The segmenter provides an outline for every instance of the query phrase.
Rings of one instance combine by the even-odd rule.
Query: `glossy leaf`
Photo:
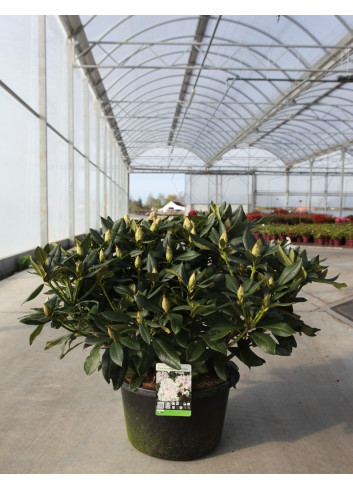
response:
[[[254,332],[249,333],[250,338],[254,341],[259,348],[266,353],[274,355],[276,354],[276,342],[272,339],[270,335],[256,331],[252,331]]]
[[[32,332],[29,338],[29,343],[31,346],[34,340],[41,332],[44,326],[44,324],[39,324],[36,329]]]
[[[97,369],[100,362],[100,351],[101,345],[97,345],[92,348],[91,352],[86,359],[84,363],[84,370],[87,375],[90,375]]]
[[[124,353],[123,349],[121,345],[118,341],[113,341],[109,348],[110,356],[113,362],[119,366],[122,366],[124,358]]]
[[[277,322],[279,323],[267,324],[260,324],[257,326],[265,329],[278,336],[285,337],[291,336],[296,333],[295,332],[287,323],[283,322]]]
[[[175,352],[175,350],[171,344],[164,340],[159,338],[153,338],[152,344],[156,354],[162,363],[166,363],[169,366],[173,368],[180,369],[180,360],[179,356]]]
[[[200,340],[197,341],[195,340],[188,345],[186,351],[186,357],[188,362],[194,362],[200,358],[204,352],[206,348],[204,342]]]
[[[22,305],[26,302],[30,301],[36,297],[37,297],[44,287],[44,284],[41,284],[32,292],[22,304]]]

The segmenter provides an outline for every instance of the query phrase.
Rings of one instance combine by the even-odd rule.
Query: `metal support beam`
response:
[[[101,122],[100,117],[100,107],[98,101],[96,103],[96,166],[96,222],[96,229],[98,230],[100,227],[100,126]]]
[[[290,183],[289,177],[290,169],[288,168],[286,168],[286,209],[288,209],[289,205],[289,181]]]
[[[103,140],[104,138],[103,145],[104,143],[103,150],[103,159],[104,175],[103,192],[103,196],[104,206],[103,204],[104,216],[102,217],[107,217],[107,127],[105,123],[104,125],[104,131]]]
[[[68,146],[68,203],[69,225],[69,239],[74,243],[75,233],[75,209],[74,192],[75,188],[74,167],[74,106],[73,93],[74,89],[73,84],[73,67],[72,67],[74,60],[74,43],[68,40],[67,49],[67,58],[68,90]]]
[[[251,210],[253,210],[256,208],[256,204],[257,186],[257,180],[256,173],[252,173],[251,184],[251,193],[252,199],[251,197],[252,206]]]
[[[312,158],[310,161],[310,170],[309,187],[309,197],[308,210],[310,214],[312,210],[312,185],[313,167],[314,161]]]
[[[325,183],[324,194],[324,198],[325,212],[327,212],[328,204],[328,166],[325,175]]]
[[[38,105],[39,109],[39,167],[40,189],[40,238],[41,246],[45,246],[49,241],[48,218],[48,169],[47,146],[47,95],[46,72],[46,20],[44,15],[38,15],[38,91],[39,101]]]
[[[90,174],[89,151],[89,102],[88,81],[85,76],[83,83],[84,85],[83,89],[84,97],[84,138],[85,160],[85,184],[84,188],[85,198],[85,230],[88,234],[90,227]]]
[[[193,67],[196,63],[197,58],[199,54],[199,49],[193,45],[190,52],[189,59],[187,64],[191,67],[185,71],[184,78],[182,83],[178,101],[175,112],[168,140],[168,145],[172,145],[175,130],[177,125],[182,108],[183,103],[185,100],[190,82],[193,72]],[[202,42],[205,32],[210,16],[208,15],[201,15],[198,23],[194,38],[194,42]]]
[[[341,176],[340,195],[340,204],[339,208],[340,216],[342,216],[343,204],[344,183],[345,167],[344,169],[345,163],[345,152],[344,148],[341,152]]]

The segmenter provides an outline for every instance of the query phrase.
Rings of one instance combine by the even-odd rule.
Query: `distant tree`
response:
[[[176,194],[169,194],[166,198],[166,202],[164,203],[167,203],[171,201],[178,201],[177,196]]]
[[[147,198],[145,203],[145,207],[151,208],[155,208],[157,209],[163,206],[165,202],[165,197],[164,195],[160,193],[157,197],[155,197],[150,193]]]

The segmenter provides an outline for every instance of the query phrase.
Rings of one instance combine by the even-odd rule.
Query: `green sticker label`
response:
[[[156,363],[156,390],[157,394],[156,403],[156,415],[161,416],[176,416],[191,417],[191,390],[192,388],[191,365],[187,364],[182,364],[180,370],[174,369],[162,363]]]

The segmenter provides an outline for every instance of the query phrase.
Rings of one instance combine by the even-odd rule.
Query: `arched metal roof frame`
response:
[[[218,151],[211,156],[207,163],[207,167],[210,168],[217,160],[221,155],[226,153],[232,147],[236,144],[235,139],[239,144],[246,143],[250,139],[256,139],[256,129],[259,128],[258,134],[261,134],[261,129],[266,129],[268,120],[270,126],[272,121],[276,124],[277,114],[284,118],[289,115],[289,119],[285,122],[287,125],[286,129],[281,123],[280,127],[273,129],[268,134],[262,135],[262,140],[256,142],[255,144],[261,147],[266,143],[268,147],[268,141],[263,140],[265,139],[274,141],[276,130],[281,139],[292,131],[296,134],[290,134],[291,139],[292,138],[301,140],[301,134],[307,130],[308,121],[291,120],[292,117],[291,110],[285,110],[278,104],[275,105],[275,110],[266,114],[266,105],[264,110],[260,109],[264,102],[258,102],[252,99],[253,105],[253,110],[251,105],[246,106],[241,104],[242,111],[247,110],[248,114],[253,115],[256,120],[257,117],[257,125],[256,122],[252,128],[250,120],[250,124],[245,124],[245,129],[242,134],[238,137],[230,139],[227,144],[223,144],[221,151]],[[325,76],[325,70],[318,66],[318,63],[306,63],[306,59],[301,56],[301,52],[294,47],[293,49],[289,47],[284,43],[280,46],[281,41],[274,36],[272,36],[262,30],[250,25],[245,22],[241,23],[248,29],[253,29],[270,38],[275,40],[278,45],[275,47],[283,47],[293,54],[297,60],[301,62],[302,66],[306,64],[306,69],[308,73],[317,73],[317,79]],[[176,146],[179,146],[179,138],[183,137],[183,132],[188,130],[193,122],[191,116],[200,117],[200,113],[209,115],[209,107],[208,105],[206,110],[206,105],[201,109],[192,103],[187,114],[190,119],[184,117],[182,118],[183,113],[181,110],[180,118],[177,122],[176,132],[178,138]],[[322,52],[327,54],[327,67],[331,65],[330,71],[331,69],[339,64],[337,60],[332,54],[329,47],[324,45],[321,46],[318,38],[311,34],[310,30],[300,24],[295,17],[289,16],[284,16],[285,18],[304,32],[313,40],[313,48],[319,48]],[[316,152],[312,152],[308,157],[314,157],[321,152],[334,148],[340,144],[331,129],[327,131],[331,141],[327,145],[327,138],[324,138],[317,134],[313,135],[313,139],[310,139],[309,134],[305,134],[305,138],[312,142],[315,147],[320,149]],[[335,19],[339,21],[345,29],[345,30],[350,32],[349,38],[346,42],[346,36],[343,38],[341,34],[336,45],[338,47],[343,47],[343,44],[339,46],[339,44],[345,42],[344,46],[349,48],[349,54],[352,54],[352,33],[350,25],[352,19],[347,20],[347,21],[340,16],[335,16]],[[282,91],[280,90],[278,85],[268,81],[280,94],[279,97],[283,96],[283,101],[290,100],[295,96],[299,96],[295,92],[298,87],[297,84],[291,84],[286,90]],[[205,92],[210,91],[215,94],[212,98],[215,103],[217,102],[217,91],[208,87],[202,88],[204,85],[199,84],[198,88],[201,92],[196,94],[199,97],[206,97],[211,101],[211,97]],[[258,67],[250,66],[248,71],[256,71],[257,76],[267,80],[269,71],[266,67]],[[329,121],[321,120],[320,124],[316,124],[313,120],[311,126],[317,128],[318,132],[323,131],[323,127],[334,128],[334,124]],[[326,110],[319,109],[317,105],[314,109],[305,109],[312,114],[306,114],[307,117],[314,116],[318,114],[326,115],[330,112],[330,108]],[[299,95],[306,95],[310,97],[314,94],[306,92],[308,86],[313,86],[310,81],[306,81],[303,74],[301,84],[304,86],[302,91],[299,90]],[[299,144],[294,150],[293,158],[286,162],[290,165],[297,162],[302,158]],[[330,114],[331,119],[335,119],[339,123],[346,126],[348,130],[351,128],[349,121],[345,120],[335,112]],[[108,33],[113,31],[120,25],[133,16],[129,16],[120,19],[115,26],[111,26],[102,38],[106,37]],[[83,66],[86,63],[85,56],[91,52],[94,45],[88,41],[88,46],[85,53],[81,47]],[[221,129],[225,123],[229,128],[231,132],[237,121],[233,120],[231,125],[224,120],[220,119],[217,123]],[[153,105],[150,105],[142,109],[137,109],[135,105],[135,112],[138,110],[144,114],[153,113]],[[211,56],[216,55],[220,60],[221,56],[228,60],[233,58],[230,56],[222,55],[210,49],[209,54]],[[261,50],[257,49],[247,48],[261,58],[267,59]],[[351,151],[352,141],[345,139],[341,146],[347,148],[347,151]],[[148,27],[138,32],[147,32],[152,29],[154,29],[159,25],[165,25],[165,21]],[[236,107],[228,105],[226,109],[232,113],[237,113],[239,117],[241,116]],[[235,19],[230,19],[224,16],[223,16],[221,21],[236,23],[240,24],[241,22]],[[143,40],[140,44],[140,49],[134,51],[130,54],[130,58],[139,51],[140,53],[144,49],[148,49],[143,47]],[[193,66],[189,68],[194,70],[191,74],[190,79],[195,78],[198,67]],[[348,110],[341,107],[336,110],[339,110],[341,114],[352,115]],[[292,70],[287,68],[283,68],[280,73],[287,75]],[[199,46],[199,54],[201,58],[203,54],[202,46],[206,45],[206,41]],[[135,124],[130,122],[128,127],[135,128],[137,129],[141,124]],[[212,80],[216,80],[216,83],[221,83],[216,76],[214,78],[207,75],[207,79]],[[241,90],[237,87],[238,93],[246,94],[246,86],[244,85],[245,88]],[[166,22],[176,22],[180,20],[181,16],[174,19],[170,19]],[[192,84],[191,81],[187,87],[189,95],[190,97]],[[174,106],[167,103],[164,108],[167,111]],[[198,20],[197,16],[188,16],[183,18]],[[197,127],[200,127],[203,131],[206,126],[202,126],[201,118]],[[252,83],[251,84],[255,90],[260,91],[259,86]],[[128,37],[136,39],[137,34],[135,32]],[[229,69],[223,71],[232,75],[233,70]],[[191,39],[195,33],[190,33],[190,36],[186,36],[186,38]],[[120,133],[120,143],[124,144],[124,141]],[[268,105],[273,106],[274,100],[270,100]],[[220,104],[218,114],[220,114],[222,110],[222,106]],[[321,143],[326,144],[327,148],[320,147]],[[220,37],[215,36],[215,42],[219,41]],[[94,21],[94,19],[90,19],[86,25]],[[109,106],[110,101],[108,96],[106,101]],[[205,39],[209,38],[206,32],[204,35]],[[92,68],[87,67],[88,70],[94,71],[94,67]],[[215,112],[210,111],[214,115],[213,119],[216,119]],[[172,113],[169,121],[173,119],[174,114]],[[214,21],[216,17],[208,16]],[[248,96],[247,100],[251,103],[251,98]],[[184,55],[186,52],[179,51],[179,53]],[[285,98],[288,93],[290,94],[290,98]],[[141,74],[141,78],[144,79],[145,74]],[[324,87],[322,87],[322,93],[325,93]],[[61,16],[70,18],[75,16]],[[236,102],[233,96],[232,103]],[[191,145],[188,150],[194,149]],[[184,104],[186,105],[188,101],[184,100]],[[253,131],[248,132],[248,129],[253,129]],[[176,52],[175,50],[172,52],[173,56]],[[110,53],[106,53],[106,57],[110,55]],[[203,73],[201,79],[205,79]],[[349,98],[343,99],[349,102]],[[271,116],[274,115],[274,119],[267,116]],[[189,141],[191,140],[190,136],[187,136]],[[180,125],[182,124],[182,130],[180,130]],[[212,135],[216,137],[217,132]],[[164,57],[163,53],[159,58]],[[239,58],[239,62],[245,61],[240,59]],[[123,134],[124,132],[123,127],[121,127]],[[299,71],[304,73],[304,69]],[[335,70],[336,74],[340,70]],[[264,116],[261,120],[262,112]],[[168,131],[163,131],[163,136],[166,132]],[[273,147],[271,153],[275,154],[273,150]],[[216,149],[217,144],[214,140]],[[119,45],[124,44],[121,41]],[[116,45],[113,51],[117,49]],[[117,120],[119,121],[119,116],[117,116]],[[273,60],[271,60],[272,65],[273,67]],[[324,68],[326,65],[322,63]],[[210,74],[208,70],[206,74]],[[248,86],[250,86],[250,82],[248,82]],[[319,88],[316,92],[320,92]],[[113,111],[115,114],[115,106]],[[128,107],[130,111],[132,107]],[[258,109],[259,113],[255,113]],[[295,131],[293,131],[293,127],[295,127]],[[234,134],[236,134],[236,130],[234,130]],[[349,95],[349,90],[346,91]],[[207,126],[210,124],[207,121]],[[317,86],[316,84],[315,89],[316,91]],[[136,89],[131,92],[134,93]],[[290,93],[292,89],[293,94]],[[181,78],[182,74],[178,77]],[[341,70],[342,73],[345,70]],[[157,127],[154,124],[153,127]],[[302,145],[304,142],[302,139]],[[127,147],[127,153],[129,152]],[[147,124],[151,125],[150,122]],[[175,105],[176,100],[174,100]],[[212,122],[214,125],[214,120]],[[283,162],[283,154],[282,159]]]
[[[139,125],[139,122],[131,122],[130,125],[124,126],[124,129],[121,129],[121,132],[136,131]],[[163,107],[162,109],[159,109],[159,117],[151,118],[152,120],[157,119],[155,120],[164,126],[164,122],[159,119],[162,118],[164,113],[168,114],[168,107],[166,108]],[[214,134],[219,134],[217,133],[224,134],[224,128],[220,125],[218,120],[212,121],[212,125],[214,125],[216,129],[214,129]],[[191,125],[199,130],[199,126],[197,123],[199,115],[191,119],[187,119],[190,125]],[[207,112],[199,109],[197,114],[203,114],[208,115]],[[228,132],[234,132],[230,126]],[[144,118],[143,114],[140,114],[140,118]],[[149,127],[154,127],[151,126],[152,122],[149,122]],[[220,144],[223,139],[219,139]],[[117,116],[118,121],[120,116]],[[149,119],[149,116],[144,117]],[[124,116],[121,116],[123,120]],[[222,141],[225,142],[227,141]]]

